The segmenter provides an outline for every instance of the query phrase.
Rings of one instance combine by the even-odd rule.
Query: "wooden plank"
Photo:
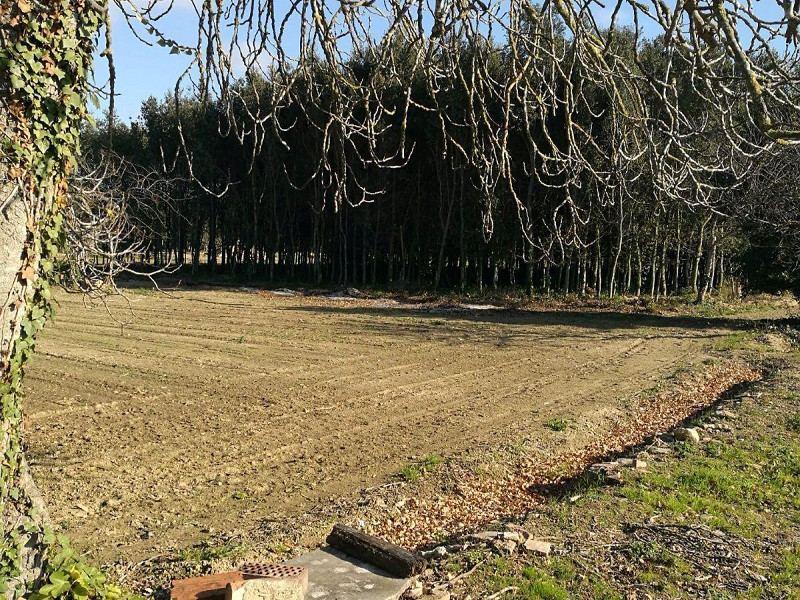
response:
[[[329,545],[359,559],[378,567],[395,576],[406,578],[419,574],[425,569],[427,561],[421,557],[386,541],[341,524],[336,524],[326,540]]]

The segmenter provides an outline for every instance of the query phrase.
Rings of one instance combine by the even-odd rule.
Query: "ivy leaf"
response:
[[[33,282],[35,278],[35,271],[31,265],[27,265],[26,267],[21,270],[19,274],[21,279],[29,280],[29,282]]]

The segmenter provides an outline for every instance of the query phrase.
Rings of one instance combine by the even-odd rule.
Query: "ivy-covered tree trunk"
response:
[[[2,428],[0,432],[0,514],[3,528],[0,543],[0,588],[8,599],[31,592],[39,584],[48,555],[47,540],[48,517],[45,507],[26,464],[23,422],[22,385],[25,367],[32,355],[37,331],[43,326],[51,309],[49,284],[63,243],[60,212],[67,202],[67,178],[78,151],[79,127],[86,114],[87,80],[98,27],[104,20],[105,10],[93,0],[11,0],[0,3],[0,397],[2,401]]]
[[[37,262],[26,253],[31,237],[26,225],[29,215],[21,194],[7,177],[8,167],[4,164],[0,173],[2,180],[0,195],[5,201],[5,207],[0,214],[0,297],[4,300],[0,310],[0,365],[2,369],[2,457],[0,491],[3,522],[3,538],[0,547],[0,581],[7,580],[0,587],[10,599],[17,589],[27,587],[26,583],[39,578],[43,561],[43,535],[48,522],[47,511],[25,462],[22,413],[19,394],[24,366],[20,359],[23,328],[30,320],[28,308],[33,295]]]

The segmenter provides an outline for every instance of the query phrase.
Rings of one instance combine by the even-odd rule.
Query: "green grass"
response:
[[[777,510],[800,510],[800,443],[777,435],[774,439],[765,437],[741,447],[715,441],[700,447],[680,445],[685,455],[667,471],[658,471],[639,477],[635,485],[623,487],[618,493],[636,503],[643,516],[658,515],[668,520],[678,520],[685,515],[704,515],[707,525],[740,535],[754,535],[760,530],[764,505]]]
[[[236,557],[241,553],[242,547],[230,541],[219,544],[215,544],[208,540],[204,540],[188,549],[182,550],[179,554],[182,560],[188,562],[195,562],[199,563],[222,559],[231,559]]]
[[[436,454],[429,454],[422,459],[421,461],[407,465],[401,469],[400,473],[406,481],[412,482],[416,481],[422,477],[428,472],[433,471],[437,467],[444,462],[443,458]]]
[[[800,433],[800,413],[795,413],[787,418],[786,428],[789,430],[796,433]]]
[[[751,331],[741,331],[729,335],[716,342],[714,346],[717,351],[724,352],[734,352],[763,353],[769,351],[769,346],[758,341],[758,333]]]
[[[570,598],[615,600],[627,598],[631,589],[647,590],[652,598],[698,598],[697,588],[709,580],[702,597],[747,599],[766,598],[800,598],[800,480],[800,415],[797,391],[800,372],[800,363],[791,366],[793,376],[738,407],[739,417],[734,433],[714,433],[715,441],[695,445],[674,443],[671,456],[663,460],[649,459],[647,470],[626,470],[623,486],[579,487],[569,495],[581,495],[577,501],[555,496],[538,508],[530,523],[520,523],[537,536],[556,540],[563,553],[542,557],[523,554],[489,560],[469,578],[467,592],[473,597],[489,595],[511,586],[517,588],[504,594],[502,598]],[[707,573],[691,561],[691,554],[681,554],[680,545],[638,539],[626,530],[625,523],[652,523],[709,527],[736,542],[736,547],[767,581],[753,581],[739,569],[745,589],[733,591],[706,577]],[[754,337],[736,334],[727,345],[752,348]],[[477,564],[476,556],[464,568]]]
[[[544,426],[553,431],[560,432],[565,430],[568,428],[569,424],[568,420],[561,418],[553,418],[545,422]]]
[[[504,557],[497,557],[483,565],[470,577],[471,581],[481,583],[487,595],[509,588],[516,588],[504,594],[502,598],[515,598],[527,600],[565,600],[570,597],[569,592],[558,578],[535,566],[530,565],[521,567],[511,559]],[[574,575],[574,571],[570,571],[569,575]]]

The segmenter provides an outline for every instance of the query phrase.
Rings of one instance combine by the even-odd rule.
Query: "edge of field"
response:
[[[658,433],[696,418],[742,385],[774,386],[785,377],[800,379],[800,352],[786,325],[763,324],[759,327],[730,336],[717,345],[717,357],[692,371],[682,371],[629,401],[625,418],[594,433],[598,441],[581,453],[554,457],[551,465],[532,464],[523,445],[494,448],[455,457],[425,456],[406,467],[392,482],[362,491],[356,499],[347,502],[333,498],[327,505],[293,519],[276,522],[264,521],[256,530],[237,537],[213,536],[172,556],[156,557],[140,563],[110,565],[119,580],[141,592],[165,597],[170,578],[222,571],[246,560],[280,562],[321,544],[334,522],[345,522],[409,547],[425,549],[463,539],[466,533],[487,527],[530,526],[534,517],[537,537],[556,540],[557,553],[538,562],[527,555],[496,556],[496,550],[471,548],[450,553],[426,574],[428,588],[458,581],[457,596],[502,592],[527,598],[558,598],[571,596],[593,598],[605,584],[613,596],[615,578],[594,577],[591,564],[576,580],[590,583],[569,587],[577,568],[568,555],[579,552],[575,560],[582,563],[580,539],[588,535],[594,546],[603,541],[601,532],[595,532],[596,521],[603,523],[609,540],[619,537],[621,516],[639,514],[648,503],[629,508],[619,504],[654,485],[647,477],[674,478],[681,463],[667,459],[647,462],[653,466],[619,488],[594,487],[574,503],[562,491],[580,480],[586,466],[607,457],[640,452],[643,444],[650,443]],[[761,414],[755,406],[737,423],[753,434],[758,424],[789,408],[775,403],[773,393]],[[695,449],[677,446],[670,452],[686,459],[709,460],[702,445]],[[634,579],[619,583],[626,593],[646,584]],[[720,513],[740,514],[741,508],[717,506]],[[670,573],[665,573],[662,587],[669,590]],[[481,501],[488,508],[471,516]],[[568,429],[570,424],[553,423],[552,427]],[[800,456],[800,435],[793,436]],[[472,570],[468,578],[457,575]],[[765,382],[754,384],[764,374]],[[800,512],[792,517],[800,523]],[[599,545],[611,548],[616,542]]]

